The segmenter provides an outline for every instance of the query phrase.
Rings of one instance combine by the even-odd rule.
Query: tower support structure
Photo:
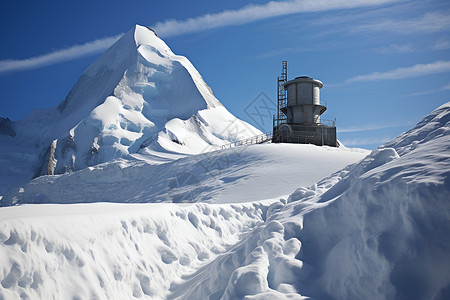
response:
[[[335,121],[329,121],[321,120],[321,116],[327,109],[326,104],[320,100],[320,90],[323,86],[322,82],[307,76],[301,76],[289,81],[287,79],[287,61],[283,61],[281,76],[277,77],[277,113],[274,117],[273,126],[273,136],[272,141],[276,143],[296,143],[335,146],[334,147],[338,146],[336,131]]]

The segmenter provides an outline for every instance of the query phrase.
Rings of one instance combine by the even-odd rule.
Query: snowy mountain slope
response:
[[[305,216],[300,240],[304,243],[304,262],[315,265],[323,270],[317,277],[315,296],[320,289],[329,295],[331,299],[374,297],[378,299],[450,299],[450,193],[450,102],[437,109],[411,130],[401,135],[364,160],[369,163],[364,171],[357,169],[353,172],[363,173],[344,191],[339,191],[343,187],[337,185],[322,196],[320,202],[329,201],[327,207]],[[347,284],[342,284],[342,278],[346,278]],[[393,149],[399,149],[399,157]],[[327,220],[326,225],[320,220]]]
[[[321,147],[310,145],[282,144],[265,144],[239,147],[185,157],[177,160],[159,164],[149,164],[145,162],[124,160],[104,164],[67,174],[39,177],[4,197],[1,202],[2,206],[29,203],[74,203],[97,202],[204,202],[215,203],[248,202],[290,195],[298,186],[309,186],[332,173],[363,158],[369,151],[360,149]]]
[[[72,298],[76,296],[82,299],[163,299],[175,297],[175,289],[180,295],[185,290],[183,282],[216,258],[223,256],[251,230],[264,221],[272,203],[281,203],[277,198],[252,203],[220,204],[113,204],[101,203],[57,205],[53,204],[25,205],[0,209],[0,274],[0,299],[15,299],[26,297],[33,299]],[[284,145],[269,144],[235,148],[193,156],[155,165],[137,161],[132,163],[126,160],[101,165],[69,174],[39,177],[30,183],[50,197],[73,199],[78,192],[80,200],[110,201],[112,197],[121,197],[120,189],[131,197],[145,197],[146,190],[161,189],[151,180],[157,180],[167,186],[167,176],[183,170],[193,172],[197,168],[196,174],[206,192],[218,192],[212,196],[223,202],[247,201],[257,197],[267,198],[272,194],[286,194],[300,183],[305,184],[344,165],[359,160],[367,154],[366,150],[324,147],[309,145]],[[209,272],[210,277],[226,280],[227,272]],[[244,258],[245,250],[233,258],[237,263]],[[19,195],[31,194],[32,188],[25,187]],[[178,195],[180,187],[175,186],[170,196]],[[272,184],[279,185],[279,189],[274,189]],[[157,166],[158,171],[150,171]],[[188,194],[189,198],[198,194]]]
[[[311,297],[317,299],[432,299],[441,300],[450,298],[450,182],[450,125],[448,121],[450,114],[450,102],[435,111],[410,132],[420,140],[405,133],[389,144],[392,148],[382,148],[373,152],[359,163],[348,167],[323,180],[309,189],[301,188],[290,196],[287,205],[276,203],[267,211],[266,222],[252,232],[231,251],[211,263],[185,285],[186,289],[176,293],[178,298],[187,299],[208,295],[219,290],[224,299],[239,299],[251,295],[253,299],[278,299]],[[226,282],[206,275],[213,270],[228,274],[230,280]],[[246,258],[238,262],[229,260],[245,248]],[[406,139],[411,142],[400,157],[393,148],[407,146]],[[425,135],[434,137],[424,141]]]
[[[30,149],[31,155],[11,160],[7,152],[0,152],[0,161],[11,166],[24,162],[35,169],[32,173],[22,172],[17,184],[22,184],[33,176],[47,174],[60,174],[124,157],[134,153],[150,151],[185,153],[200,153],[208,149],[213,150],[226,143],[260,134],[259,130],[233,116],[215,97],[193,65],[184,57],[175,55],[163,41],[150,29],[137,25],[112,46],[83,73],[64,101],[57,107],[33,111],[29,116],[9,126],[15,130],[16,136],[0,135],[2,142]],[[2,178],[0,182],[2,195],[10,187]]]
[[[39,159],[39,152],[37,148],[29,146],[15,140],[12,136],[0,135],[0,197],[8,192],[12,187],[16,187],[27,183],[32,177],[35,170],[34,165]]]
[[[448,127],[448,123],[450,120],[450,115],[448,112],[450,104],[448,102],[442,105],[427,116],[411,129],[404,133],[384,145],[383,148],[394,148],[400,156],[406,153],[410,152],[416,148],[421,144],[425,143],[433,139],[447,135],[446,131]]]
[[[405,135],[389,148],[375,150],[360,162],[338,171],[309,188],[300,187],[286,200],[274,199],[249,203],[199,204],[175,204],[171,203],[127,204],[98,203],[57,205],[53,204],[25,205],[0,208],[0,299],[45,298],[112,299],[312,299],[428,299],[441,300],[449,298],[450,240],[450,186],[448,176],[450,168],[450,124],[444,121],[450,113],[450,103],[428,121],[442,126],[422,126],[417,136],[434,136],[421,143],[410,141],[418,147],[409,147],[400,155],[394,150],[411,136]],[[256,156],[259,150],[266,152],[278,145],[249,146],[245,152]],[[235,164],[234,173],[241,167],[247,167],[245,159]],[[278,173],[288,183],[291,177]],[[189,159],[179,159],[180,167]],[[236,195],[244,190],[240,187],[235,189]],[[262,170],[269,160],[263,160]],[[261,189],[267,182],[261,180]]]

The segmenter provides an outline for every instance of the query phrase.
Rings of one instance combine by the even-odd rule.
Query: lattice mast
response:
[[[277,105],[277,116],[276,121],[273,127],[277,127],[283,123],[286,123],[287,119],[285,114],[280,110],[285,107],[286,107],[287,103],[287,94],[284,85],[287,81],[287,61],[282,61],[282,69],[281,76],[277,77],[277,98],[278,96]]]

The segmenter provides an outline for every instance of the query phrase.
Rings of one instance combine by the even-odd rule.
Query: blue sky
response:
[[[237,0],[223,1],[149,1],[3,1],[0,5],[0,96],[0,116],[18,120],[26,116],[32,109],[55,106],[62,101],[83,71],[117,38],[136,24],[152,26],[175,53],[188,57],[214,91],[215,95],[232,113],[266,131],[271,131],[271,117],[256,118],[252,109],[259,105],[261,91],[274,102],[276,98],[276,77],[281,72],[281,60],[288,60],[288,77],[292,78],[302,75],[308,75],[323,81],[322,96],[329,106],[324,119],[337,119],[338,137],[346,145],[372,149],[408,129],[436,107],[450,100],[450,2],[431,0],[412,1],[382,0],[248,1]]]

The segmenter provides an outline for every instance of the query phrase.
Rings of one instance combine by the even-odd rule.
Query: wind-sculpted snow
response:
[[[229,205],[219,205],[197,204],[186,206],[170,204],[143,204],[127,205],[121,204],[57,205],[28,205],[19,207],[3,208],[0,212],[0,299],[167,299],[171,285],[182,281],[184,277],[199,269],[225,251],[239,240],[241,236],[263,221],[269,202]],[[213,272],[212,277],[221,275]]]
[[[321,299],[429,299],[442,300],[450,298],[450,191],[450,145],[448,117],[450,109],[433,113],[430,122],[440,122],[441,126],[423,126],[425,132],[415,131],[416,136],[422,137],[415,147],[399,156],[394,149],[400,147],[409,136],[405,135],[397,139],[398,143],[388,143],[395,148],[385,148],[374,151],[359,163],[347,167],[309,188],[300,188],[289,197],[287,202],[274,202],[267,212],[266,221],[249,234],[229,252],[219,257],[181,285],[172,288],[181,299],[191,299],[212,297],[219,299]],[[218,270],[222,277],[207,276],[213,270]],[[423,136],[434,136],[423,142]]]
[[[261,240],[253,250],[263,256],[268,266],[252,278],[268,276],[267,286],[251,291],[261,296],[276,298],[277,292],[283,292],[287,296],[292,292],[317,299],[430,299],[442,300],[450,298],[450,202],[450,140],[448,118],[450,111],[447,105],[433,112],[431,117],[426,118],[432,125],[422,123],[421,129],[412,131],[419,140],[411,140],[407,134],[400,136],[395,143],[387,143],[392,147],[376,150],[358,164],[348,167],[308,189],[302,188],[291,195],[285,208],[267,218],[267,223],[272,219],[280,223],[284,229],[281,245],[295,237],[302,245],[295,262],[289,262],[290,269],[280,274],[295,274],[292,278],[288,275],[275,281],[280,262],[285,259],[279,249],[277,259],[270,259],[274,252],[258,248],[266,242]],[[399,156],[394,148],[405,147],[405,139],[416,145]],[[236,290],[237,280],[229,283],[227,290]],[[424,136],[434,137],[423,141]],[[236,298],[241,295],[234,293]]]

